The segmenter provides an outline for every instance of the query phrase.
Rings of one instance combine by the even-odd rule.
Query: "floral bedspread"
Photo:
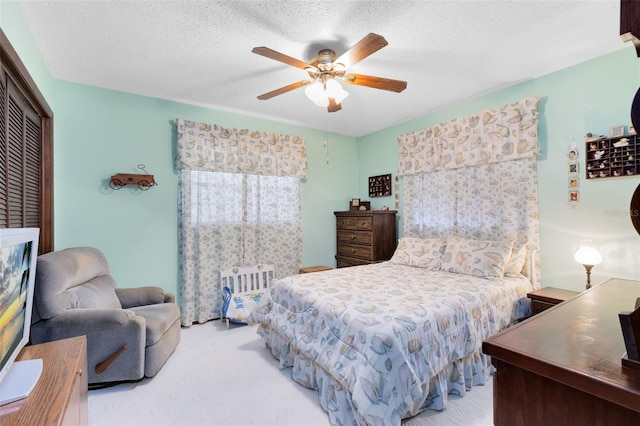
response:
[[[492,280],[383,262],[376,264],[291,276],[276,281],[270,293],[265,295],[250,316],[248,321],[261,323],[257,333],[263,337],[282,367],[292,367],[293,380],[319,391],[321,406],[328,412],[331,424],[400,425],[400,420],[425,410],[446,408],[447,393],[462,394],[473,385],[483,384],[489,373],[489,359],[481,351],[482,341],[528,314],[529,304],[525,294],[532,288],[525,277]]]

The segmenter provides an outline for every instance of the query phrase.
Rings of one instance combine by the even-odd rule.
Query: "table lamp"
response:
[[[591,288],[590,276],[591,270],[595,265],[599,264],[602,260],[602,256],[595,246],[592,240],[582,240],[579,248],[575,254],[574,258],[577,262],[582,264],[586,271],[587,276],[586,289]]]

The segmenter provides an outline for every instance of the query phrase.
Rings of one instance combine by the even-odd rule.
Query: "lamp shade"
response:
[[[323,83],[319,81],[317,81],[305,88],[305,93],[307,97],[311,100],[317,105],[323,107],[328,107],[328,99],[325,94],[325,91]]]
[[[339,104],[349,95],[335,79],[331,79],[326,82],[326,94],[328,98],[334,98],[335,102]]]
[[[602,256],[595,246],[594,242],[591,240],[582,240],[579,248],[576,252],[574,257],[577,262],[584,265],[595,265],[599,264],[602,260]]]
[[[338,82],[333,79],[329,79],[325,82],[317,81],[306,87],[305,92],[306,96],[317,105],[323,107],[327,107],[329,104],[329,98],[333,98],[338,105],[348,96],[348,92],[346,92]]]

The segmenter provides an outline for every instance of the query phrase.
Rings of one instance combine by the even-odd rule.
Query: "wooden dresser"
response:
[[[344,211],[334,212],[336,219],[336,238],[337,244],[336,259],[338,268],[373,263],[391,259],[396,247],[396,211],[368,210],[364,211]]]
[[[40,377],[32,392],[27,398],[4,405],[0,407],[0,422],[1,426],[20,425],[36,425],[40,426],[53,425],[88,425],[88,389],[87,358],[87,344],[85,336],[81,336],[24,347],[17,360],[43,359],[43,369]]]
[[[579,294],[575,297],[540,313],[486,340],[483,344],[483,352],[490,356],[497,370],[494,376],[494,422],[495,426],[508,425],[623,425],[640,424],[640,371],[622,367],[621,358],[626,350],[618,316],[620,312],[633,310],[636,298],[640,296],[640,281],[621,279],[611,279]]]

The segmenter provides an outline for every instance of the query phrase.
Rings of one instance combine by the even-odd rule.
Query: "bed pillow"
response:
[[[527,249],[525,243],[521,247],[513,247],[511,255],[505,265],[504,272],[505,276],[513,277],[517,277],[521,275],[526,261]]]
[[[404,237],[399,240],[398,245],[390,261],[392,263],[430,269],[440,269],[441,258],[446,243],[446,239],[428,239],[409,237]]]
[[[500,278],[504,276],[504,267],[511,254],[513,245],[513,241],[505,240],[500,241],[482,240],[473,240],[451,235],[447,240],[445,250],[442,256],[441,270],[448,272],[465,274],[483,278]]]
[[[247,292],[232,294],[229,287],[223,287],[223,296],[222,317],[227,319],[231,322],[247,324],[247,318],[261,299],[264,293],[269,290]]]

